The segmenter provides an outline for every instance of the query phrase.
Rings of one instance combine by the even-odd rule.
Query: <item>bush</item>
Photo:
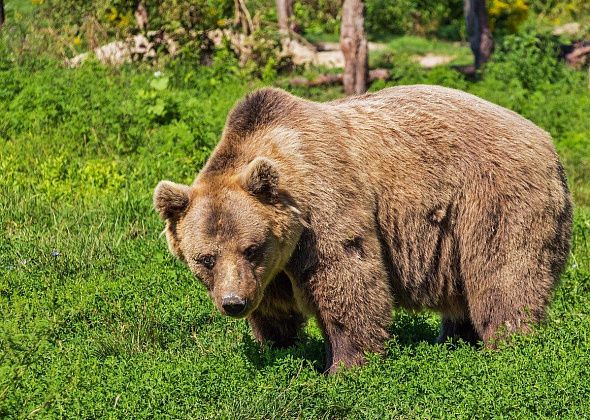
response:
[[[534,13],[545,16],[557,23],[564,23],[581,19],[588,20],[590,13],[590,3],[586,0],[528,0],[527,2]]]
[[[341,14],[341,6],[342,2],[339,0],[303,0],[301,1],[296,1],[294,5],[294,16],[299,29],[308,36],[316,37],[324,34],[339,35]]]
[[[463,7],[461,0],[445,0],[434,2],[423,0],[403,0],[396,2],[384,0],[366,0],[366,30],[371,38],[407,33],[422,35],[432,35],[436,34],[453,39],[459,39],[464,32]],[[110,37],[116,36],[121,37],[138,30],[133,15],[135,0],[115,0],[78,2],[73,0],[44,0],[39,7],[39,15],[52,26],[62,28],[72,42],[77,39],[82,40],[82,46],[95,46]],[[179,36],[190,31],[204,31],[219,27],[226,27],[232,24],[234,2],[229,0],[200,0],[196,1],[182,0],[146,0],[145,4],[149,15],[149,25],[151,29],[164,29]],[[310,37],[318,37],[327,34],[334,36],[339,34],[341,6],[341,0],[301,0],[294,3],[294,17],[300,30]],[[247,3],[252,14],[257,15],[262,27],[276,28],[275,2],[271,0],[252,0]]]
[[[89,18],[95,18],[98,23],[107,29],[112,35],[137,31],[134,13],[136,0],[107,0],[103,1],[93,0],[80,2],[75,0],[45,0],[40,3],[39,13],[48,19],[55,27],[72,26],[80,30]],[[164,29],[172,32],[180,28],[187,30],[206,30],[226,25],[233,14],[234,1],[226,0],[144,0],[143,2],[147,10],[149,19],[149,28],[153,30]]]
[[[492,30],[496,36],[508,33],[513,34],[517,32],[521,24],[527,19],[529,8],[525,0],[490,0],[488,4],[488,8],[490,24]]]
[[[516,84],[529,91],[534,91],[541,84],[554,83],[560,81],[564,76],[565,67],[557,60],[559,48],[557,40],[550,36],[531,33],[512,35],[504,37],[493,55],[493,60],[486,69],[486,73],[491,77],[512,85]]]
[[[392,2],[385,0],[370,0],[366,3],[366,26],[368,33],[374,36],[401,34],[409,33],[419,35],[431,35],[443,32],[449,37],[457,39],[460,34],[460,29],[463,25],[463,4],[461,0],[446,0],[433,2],[425,0],[404,0]]]

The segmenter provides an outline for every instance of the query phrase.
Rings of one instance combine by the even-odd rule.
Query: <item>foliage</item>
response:
[[[488,4],[488,8],[491,31],[498,31],[512,33],[516,33],[520,25],[527,19],[529,8],[525,0],[490,0]]]
[[[485,70],[493,77],[501,80],[505,83],[517,84],[528,90],[535,90],[540,84],[555,83],[566,77],[566,71],[564,66],[558,65],[557,58],[559,49],[559,45],[556,40],[548,36],[526,33],[528,34],[513,35],[505,37],[495,52],[493,63]]]
[[[153,1],[144,1],[149,12],[149,30],[164,30],[179,48],[177,59],[196,66],[216,61],[215,56],[223,56],[224,66],[228,61],[235,61],[228,56],[233,54],[246,74],[267,79],[283,68],[290,65],[288,58],[280,55],[280,39],[275,22],[267,21],[275,15],[254,14],[254,33],[242,42],[242,49],[233,46],[225,36],[222,45],[215,47],[207,35],[209,31],[219,28],[236,30],[233,19],[233,2],[225,0],[202,0],[198,2],[173,0]],[[9,21],[3,45],[8,56],[16,60],[25,56],[28,61],[35,55],[45,58],[48,54],[57,59],[63,59],[105,44],[113,37],[121,39],[138,32],[135,20],[131,19],[136,2],[128,0],[88,1],[89,2],[42,0],[31,13],[34,18]],[[161,53],[152,63],[158,66],[171,60]],[[62,47],[46,51],[47,42]],[[247,50],[247,54],[242,54],[243,50]]]
[[[586,24],[590,18],[590,3],[586,0],[528,0],[531,9],[537,14],[548,17],[553,23],[558,24],[566,23],[572,21],[578,21],[583,20]]]
[[[38,19],[53,28],[60,28],[60,33],[70,44],[81,50],[89,46],[94,48],[114,36],[119,38],[138,31],[133,15],[136,1],[126,0],[87,1],[83,2],[71,0],[43,0],[37,6]],[[366,28],[372,38],[408,33],[419,35],[430,35],[437,34],[450,39],[460,39],[464,31],[462,0],[446,0],[435,2],[424,0],[404,0],[400,2],[390,2],[382,0],[367,0],[366,5]],[[163,1],[147,0],[145,4],[149,15],[149,29],[164,29],[182,44],[198,49],[200,44],[194,36],[196,32],[232,26],[233,19],[233,1],[223,0],[200,0],[196,2],[185,0],[167,0]],[[340,2],[333,0],[301,0],[294,3],[294,15],[298,28],[307,36],[314,38],[339,35]],[[276,17],[273,0],[250,0],[248,4],[253,15],[257,16],[262,30],[276,30]]]
[[[385,0],[366,1],[366,25],[368,33],[376,35],[412,33],[418,35],[431,35],[441,31],[451,38],[458,39],[463,22],[463,4],[461,0],[446,0],[433,2],[426,0],[405,0],[393,2]]]
[[[446,0],[434,2],[423,0],[405,0],[394,2],[383,0],[366,0],[365,5],[365,27],[370,38],[375,39],[403,34],[428,35],[437,34],[449,39],[460,39],[464,31],[463,8],[461,0]],[[323,38],[327,36],[337,37],[340,30],[340,14],[341,2],[332,0],[301,0],[295,2],[294,11],[296,22],[305,35],[313,39]],[[267,7],[273,7],[271,3]]]
[[[225,0],[143,0],[149,17],[149,29],[155,30],[164,29],[172,32],[177,29],[181,28],[185,30],[202,30],[211,29],[221,26],[226,26],[233,13],[233,1]],[[44,0],[40,2],[39,13],[48,18],[56,25],[65,26],[72,25],[79,28],[83,26],[84,21],[92,17],[109,30],[116,33],[125,33],[129,31],[136,30],[135,25],[134,11],[137,3],[135,0],[114,0],[98,1],[94,0],[81,2],[74,0]]]
[[[337,0],[304,0],[295,2],[293,13],[298,26],[306,35],[313,38],[325,34],[329,34],[338,36],[340,31],[341,7],[341,1]]]

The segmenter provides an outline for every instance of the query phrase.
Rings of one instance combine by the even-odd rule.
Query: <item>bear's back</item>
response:
[[[304,100],[279,89],[265,88],[250,94],[234,108],[228,119],[222,140],[212,155],[202,173],[234,173],[257,156],[264,156],[283,162],[285,168],[303,173],[311,185],[329,184],[331,189],[357,189],[364,185],[399,189],[407,188],[407,179],[413,179],[427,187],[419,195],[442,189],[455,190],[468,179],[484,174],[497,175],[498,187],[506,193],[516,194],[523,178],[545,190],[548,178],[556,179],[558,171],[557,157],[549,135],[531,122],[511,111],[467,93],[438,86],[414,85],[383,89],[379,92],[323,103]],[[348,186],[339,181],[348,179]]]
[[[521,188],[531,184],[544,191],[560,186],[558,159],[549,134],[528,120],[509,110],[462,91],[437,86],[415,85],[390,88],[378,92],[326,103],[322,106],[332,127],[318,139],[310,139],[313,160],[320,160],[327,150],[332,150],[331,156],[338,154],[351,157],[346,163],[360,172],[371,172],[374,185],[392,180],[391,188],[407,187],[407,178],[440,190],[445,183],[451,189],[464,185],[467,180],[487,176],[495,178],[499,193],[516,194]],[[318,164],[330,166],[330,162],[322,162]]]
[[[463,91],[432,85],[410,85],[394,87],[356,97],[338,100],[325,104],[335,109],[337,113],[351,119],[353,127],[380,126],[395,128],[398,132],[409,134],[406,139],[413,137],[413,141],[425,140],[433,144],[440,143],[452,144],[452,147],[477,147],[480,153],[488,150],[524,151],[533,149],[541,155],[555,155],[550,135],[527,119],[512,111]]]

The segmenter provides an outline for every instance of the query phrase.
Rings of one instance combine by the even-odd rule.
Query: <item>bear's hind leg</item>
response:
[[[256,310],[248,317],[248,321],[252,329],[254,336],[259,343],[268,343],[276,347],[283,348],[291,346],[295,343],[299,333],[306,321],[306,317],[298,310],[293,294],[290,280],[284,272],[280,272],[266,290],[263,300]]]
[[[500,184],[490,184],[488,178],[473,179],[476,184],[464,197],[465,204],[457,219],[461,275],[470,318],[475,329],[488,348],[494,348],[513,333],[525,334],[531,331],[531,327],[543,318],[551,294],[567,255],[567,228],[561,229],[556,220],[558,213],[555,201],[539,195],[535,197],[530,190],[510,191],[494,199],[493,192]],[[568,219],[567,207],[559,218]],[[525,195],[532,200],[523,201]]]
[[[470,316],[475,329],[482,339],[486,347],[495,348],[498,342],[507,339],[511,333],[525,334],[531,332],[531,326],[538,323],[542,319],[551,290],[546,290],[541,286],[550,284],[549,279],[541,279],[541,273],[522,270],[518,275],[516,271],[508,270],[511,274],[508,278],[501,275],[497,286],[487,287],[470,293],[469,300]]]
[[[479,335],[475,329],[469,318],[461,320],[454,320],[443,315],[441,323],[441,330],[436,342],[439,343],[443,343],[449,339],[454,342],[460,339],[469,344],[475,345],[480,339]]]

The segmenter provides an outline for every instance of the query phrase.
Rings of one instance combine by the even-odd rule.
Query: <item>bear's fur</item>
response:
[[[435,310],[443,315],[439,341],[459,337],[469,341],[481,340],[490,347],[504,333],[525,332],[542,317],[568,255],[573,210],[565,176],[548,133],[513,112],[463,92],[440,87],[418,85],[385,89],[379,92],[320,104],[304,100],[277,89],[262,89],[247,96],[230,113],[221,140],[191,187],[162,181],[155,190],[154,205],[165,221],[169,247],[204,283],[220,311],[247,318],[257,339],[281,346],[291,345],[308,316],[315,316],[325,336],[329,372],[342,365],[362,364],[364,351],[382,352],[393,307]]]

